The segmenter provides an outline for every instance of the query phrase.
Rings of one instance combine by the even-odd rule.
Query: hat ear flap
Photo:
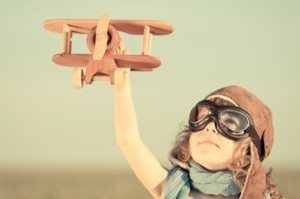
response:
[[[248,168],[246,179],[243,188],[241,192],[240,199],[244,199],[253,198],[262,199],[264,198],[264,194],[266,187],[266,173],[260,161],[259,157],[258,152],[253,142],[251,142],[250,145],[250,154],[251,160],[249,170]]]
[[[235,153],[234,152],[234,157],[232,158],[237,158],[246,157],[244,156],[248,155],[248,148],[250,144],[251,143],[252,143],[250,139],[246,139],[244,140],[240,143],[239,144],[237,149]]]

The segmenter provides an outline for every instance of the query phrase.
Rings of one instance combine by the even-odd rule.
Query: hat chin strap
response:
[[[234,102],[234,100],[226,96],[222,95],[214,95],[210,96],[206,99],[209,100],[213,98],[220,98],[224,100],[228,101],[235,105],[237,108],[238,106],[236,102]]]
[[[248,169],[246,178],[245,182],[241,191],[241,194],[239,199],[247,199],[249,198],[262,199],[264,198],[264,194],[266,187],[266,173],[261,162],[260,161],[257,150],[253,142],[250,142],[250,152],[251,160],[249,169]]]

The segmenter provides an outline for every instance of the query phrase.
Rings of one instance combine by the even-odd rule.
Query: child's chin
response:
[[[226,168],[225,163],[221,162],[220,163],[221,158],[216,158],[220,156],[216,156],[213,154],[204,155],[198,158],[197,157],[193,158],[194,160],[195,161],[205,168],[209,170],[221,170]],[[212,158],[213,157],[215,158]]]

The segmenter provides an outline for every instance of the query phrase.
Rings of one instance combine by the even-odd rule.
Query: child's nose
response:
[[[216,133],[217,133],[216,127],[214,122],[209,122],[211,123],[207,124],[205,128],[207,132]]]

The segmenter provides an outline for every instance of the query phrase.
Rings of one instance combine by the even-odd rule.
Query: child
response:
[[[214,91],[194,106],[190,112],[189,123],[183,131],[178,134],[175,144],[170,154],[170,160],[173,166],[170,170],[166,169],[161,165],[142,141],[139,136],[137,121],[131,95],[129,69],[117,69],[114,75],[125,75],[124,88],[119,88],[117,81],[115,85],[115,122],[116,140],[127,161],[138,178],[147,190],[151,193],[154,198],[174,199],[197,198],[238,198],[243,199],[282,198],[270,176],[271,171],[266,173],[261,163],[270,153],[273,143],[273,129],[271,111],[259,99],[247,90],[237,86],[230,86]]]

